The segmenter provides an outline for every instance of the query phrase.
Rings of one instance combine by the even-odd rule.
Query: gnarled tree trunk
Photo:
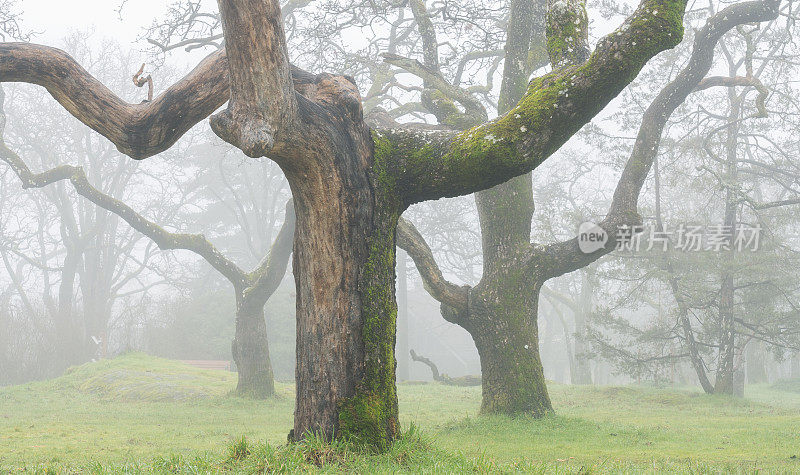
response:
[[[396,436],[399,430],[395,380],[394,344],[397,307],[394,294],[395,230],[399,213],[396,203],[387,202],[383,183],[378,182],[370,169],[374,160],[368,128],[353,127],[352,140],[311,179],[299,180],[289,171],[287,176],[292,187],[297,216],[294,258],[294,272],[297,289],[297,395],[295,412],[294,437],[301,437],[308,432],[318,432],[327,437],[342,435],[367,444],[384,446]]]
[[[552,406],[548,393],[539,351],[537,316],[539,287],[537,283],[522,279],[511,279],[499,280],[501,285],[489,291],[478,286],[471,293],[470,304],[470,314],[463,324],[473,337],[481,359],[482,379],[482,398],[481,413],[529,414],[538,417],[552,411]]]
[[[482,231],[484,272],[480,283],[470,291],[469,316],[463,323],[475,341],[481,360],[483,394],[482,413],[528,413],[535,416],[541,416],[552,409],[547,389],[540,355],[538,333],[538,302],[541,282],[526,264],[529,256],[531,222],[534,209],[531,174],[527,174],[475,195]]]

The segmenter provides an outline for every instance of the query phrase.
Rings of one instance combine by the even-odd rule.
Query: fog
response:
[[[321,0],[273,0],[63,2],[0,0],[0,471],[85,472],[248,472],[329,470],[361,472],[564,471],[796,471],[800,397],[800,237],[796,215],[800,194],[797,26],[793,4],[772,0],[687,4],[678,0],[536,2],[487,0],[364,2]]]

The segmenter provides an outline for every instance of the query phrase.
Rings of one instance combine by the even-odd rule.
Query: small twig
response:
[[[148,97],[146,102],[151,102],[153,98],[153,81],[151,75],[147,74],[149,75],[142,77],[141,76],[144,70],[145,64],[143,63],[141,67],[138,71],[133,77],[133,83],[138,87],[143,87],[146,83],[148,86]]]

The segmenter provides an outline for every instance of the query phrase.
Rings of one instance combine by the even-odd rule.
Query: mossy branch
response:
[[[585,6],[585,0],[550,0],[548,9],[546,33],[548,54],[554,69],[567,65],[580,64],[588,59],[590,50],[588,42],[588,17]]]
[[[460,133],[436,132],[420,133],[399,129],[379,130],[377,135],[391,144],[387,156],[375,158],[391,165],[406,203],[466,194],[491,187],[535,168],[553,153],[629,84],[649,59],[662,51],[673,47],[681,41],[683,30],[682,20],[686,4],[685,0],[644,0],[634,14],[616,31],[603,39],[588,60],[580,66],[562,68],[531,82],[523,99],[506,114],[495,120]]]

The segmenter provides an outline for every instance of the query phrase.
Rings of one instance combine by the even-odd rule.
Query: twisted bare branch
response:
[[[0,159],[9,165],[22,182],[23,188],[41,188],[58,181],[69,180],[77,193],[100,207],[118,215],[132,227],[154,241],[161,250],[180,249],[192,251],[199,255],[230,281],[235,287],[240,288],[246,285],[249,277],[234,263],[228,259],[201,234],[171,233],[139,214],[127,205],[95,188],[90,184],[82,167],[64,165],[36,174],[32,172],[22,159],[2,142],[0,142]]]
[[[413,224],[401,217],[397,229],[397,245],[411,256],[422,278],[426,290],[438,301],[461,313],[468,308],[468,286],[459,286],[446,280],[443,275],[427,243]]]
[[[150,102],[133,105],[122,100],[90,74],[65,52],[51,47],[22,43],[1,43],[0,48],[0,82],[27,82],[45,87],[56,100],[76,118],[114,143],[121,152],[137,159],[146,158],[169,148],[189,129],[224,104],[229,98],[227,61],[223,50],[213,53],[200,62],[190,73]]]

